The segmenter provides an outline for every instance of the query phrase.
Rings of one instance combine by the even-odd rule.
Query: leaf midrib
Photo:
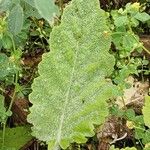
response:
[[[79,49],[78,42],[77,42],[75,57],[73,64],[73,66],[71,74],[70,81],[68,87],[68,89],[66,93],[64,106],[62,110],[62,115],[61,116],[60,123],[57,134],[55,145],[54,147],[58,147],[59,144],[61,140],[61,136],[63,124],[64,123],[65,111],[68,105],[70,92],[73,81],[74,74],[75,72],[75,68],[77,60],[78,53]]]

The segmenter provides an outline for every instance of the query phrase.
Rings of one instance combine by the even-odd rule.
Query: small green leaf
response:
[[[132,27],[137,27],[139,25],[139,21],[136,19],[132,17],[130,20],[131,22],[130,23]]]
[[[143,139],[145,135],[145,129],[141,127],[137,128],[135,128],[135,138],[139,140],[139,139]]]
[[[8,19],[8,26],[9,30],[12,34],[17,35],[22,29],[24,20],[24,16],[22,7],[18,4],[15,6],[14,6],[10,12]]]
[[[146,129],[144,136],[142,140],[143,144],[146,144],[150,142],[150,129],[148,129],[147,131]]]
[[[146,22],[146,21],[150,20],[150,15],[145,12],[140,13],[139,11],[134,17],[135,18],[138,20],[142,22]]]
[[[149,64],[149,60],[144,59],[142,62],[143,65],[148,65]]]
[[[6,49],[11,49],[13,44],[12,45],[12,40],[10,36],[8,35],[10,34],[4,34],[4,37],[3,35],[1,42],[2,40],[2,47]]]
[[[128,24],[128,20],[127,16],[117,16],[119,17],[115,18],[114,23],[116,26],[117,27],[123,26],[127,24]]]
[[[33,137],[32,137],[30,133],[31,131],[30,132],[30,127],[26,126],[22,127],[10,128],[6,128],[5,135],[5,141],[4,150],[18,150],[22,148],[27,142],[31,141]],[[0,147],[2,147],[2,134],[3,134],[1,130],[0,132]]]
[[[143,115],[138,115],[140,116],[136,116],[134,120],[135,124],[138,125],[143,126],[144,124],[144,122]]]
[[[36,8],[41,16],[49,22],[51,22],[53,17],[57,14],[58,14],[59,10],[57,6],[55,5],[54,0],[34,0],[34,3]]]
[[[135,116],[135,113],[133,109],[127,109],[127,112],[126,110],[124,116],[129,120],[134,120]]]
[[[123,38],[123,47],[126,51],[131,52],[133,51],[138,47],[139,43],[139,37],[138,37],[132,33],[126,33],[126,34]]]
[[[145,99],[145,104],[142,110],[144,118],[145,125],[149,127],[150,127],[150,96],[146,96]]]
[[[119,34],[116,32],[115,31],[112,35],[112,37],[113,43],[114,43],[116,48],[118,49],[122,49],[122,44],[124,33],[123,31],[121,34]]]

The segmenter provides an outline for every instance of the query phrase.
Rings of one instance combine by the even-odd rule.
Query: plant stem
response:
[[[13,91],[13,96],[12,96],[10,104],[6,112],[10,112],[14,101],[16,96],[17,90],[17,86],[19,73],[17,70],[15,77],[14,86],[15,84],[14,93]],[[6,125],[8,117],[8,115],[5,119],[5,121],[3,123],[3,129],[2,142],[2,148],[4,148],[5,142],[5,135]]]
[[[142,45],[143,50],[149,54],[150,56],[150,51],[143,46]]]
[[[12,43],[13,51],[17,50],[16,49],[15,43],[12,35],[10,36]]]
[[[2,140],[2,149],[4,149],[5,141],[5,136],[6,124],[6,120],[4,124],[3,122],[3,127]]]
[[[15,76],[15,83],[14,84],[15,86],[12,98],[9,106],[7,111],[9,112],[11,110],[13,102],[14,102],[16,96],[17,90],[16,86],[17,87],[18,80],[19,72],[17,72]]]
[[[141,48],[150,55],[150,51],[147,49],[142,45]],[[137,42],[138,43],[140,42],[137,40],[135,34],[134,37],[134,38]]]
[[[4,94],[5,92],[5,90],[0,87],[0,92],[1,90]]]

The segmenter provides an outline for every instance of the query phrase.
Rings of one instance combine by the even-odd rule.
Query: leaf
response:
[[[142,22],[146,22],[146,21],[150,20],[150,15],[145,12],[140,13],[139,11],[134,17],[135,18],[138,20]]]
[[[13,46],[11,36],[10,38],[9,34],[4,34],[2,40],[1,39],[3,48],[7,49],[11,49],[12,47]]]
[[[129,120],[134,120],[135,118],[135,113],[133,109],[127,109],[125,112],[124,117],[125,117]]]
[[[115,18],[114,23],[117,27],[123,26],[128,24],[128,20],[127,16],[117,16],[119,17]]]
[[[150,127],[150,118],[149,120],[150,114],[150,96],[146,96],[145,99],[145,104],[142,110],[144,118],[145,125],[149,127]]]
[[[57,27],[53,28],[51,35],[50,46],[51,52],[43,55],[43,59],[39,66],[39,77],[34,80],[32,87],[33,91],[30,95],[30,100],[33,105],[30,110],[31,112],[28,117],[28,121],[33,124],[33,135],[39,139],[48,142],[50,150],[57,150],[59,144],[64,149],[68,147],[71,142],[84,143],[87,139],[84,137],[90,137],[94,135],[94,128],[93,124],[99,124],[103,123],[108,113],[108,109],[106,101],[110,98],[115,95],[116,91],[110,80],[106,80],[106,77],[111,76],[115,62],[114,57],[108,53],[111,43],[110,32],[106,22],[106,15],[104,11],[99,8],[99,0],[73,0],[71,4],[67,6],[62,17],[61,24]]]
[[[38,19],[42,18],[41,17],[41,15],[39,14],[37,9],[33,7],[28,4],[27,3],[24,11],[25,15],[25,18],[32,17],[30,16],[35,17]]]
[[[8,26],[9,30],[12,34],[16,35],[20,32],[21,32],[23,25],[24,20],[24,16],[22,7],[18,4],[14,6],[10,12],[8,19]]]
[[[22,148],[27,142],[31,141],[33,137],[32,137],[30,133],[30,128],[28,126],[24,126],[22,127],[10,128],[6,128],[5,135],[5,145],[4,149],[7,150],[18,150]],[[0,131],[0,147],[2,147],[2,131]]]
[[[146,144],[150,142],[150,129],[149,129],[144,132],[144,136],[142,140],[143,144]]]
[[[35,7],[34,0],[23,0],[25,3],[24,11],[25,15],[25,18],[27,18],[31,16],[34,17],[39,18],[37,19],[41,18],[40,14],[39,14],[37,9]]]
[[[136,47],[137,49],[137,47],[139,44],[139,37],[138,37],[132,33],[126,33],[126,34],[123,38],[123,43],[122,43],[125,50],[128,51],[132,52]]]
[[[49,22],[51,22],[51,21],[55,14],[58,14],[59,10],[57,6],[54,4],[54,0],[34,0],[35,6],[37,9],[40,15]]]
[[[145,132],[144,128],[140,127],[141,128],[135,128],[135,138],[139,140],[144,138],[145,134]]]

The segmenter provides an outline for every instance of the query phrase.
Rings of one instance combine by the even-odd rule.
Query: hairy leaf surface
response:
[[[67,6],[62,17],[61,24],[57,27],[54,28],[51,34],[50,46],[51,52],[44,54],[43,59],[39,66],[39,77],[34,80],[32,87],[33,91],[30,95],[30,100],[33,104],[30,115],[28,117],[28,121],[33,124],[33,135],[40,139],[48,142],[50,150],[59,149],[58,145],[65,149],[71,142],[77,142],[79,143],[87,141],[85,137],[89,137],[94,135],[93,129],[94,129],[93,124],[102,124],[108,112],[106,100],[113,96],[115,88],[107,78],[112,72],[114,64],[114,57],[108,53],[111,43],[110,31],[106,23],[106,15],[104,11],[99,8],[99,0],[73,0],[71,4]]]

